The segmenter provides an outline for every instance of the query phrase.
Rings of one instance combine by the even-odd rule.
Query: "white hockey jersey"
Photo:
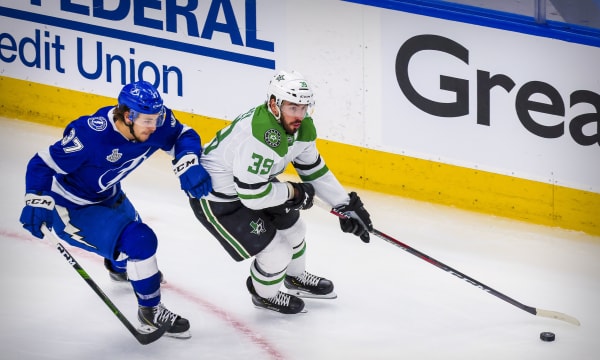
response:
[[[234,201],[239,199],[247,207],[253,209],[261,209],[281,205],[288,199],[288,188],[286,184],[276,180],[276,176],[282,173],[291,162],[302,180],[312,184],[318,197],[333,207],[349,202],[348,194],[328,168],[316,148],[316,130],[312,118],[308,116],[304,118],[298,131],[293,135],[287,134],[282,126],[268,110],[265,103],[239,116],[228,126],[218,131],[214,139],[205,148],[200,161],[211,176],[214,191],[205,198],[211,201]]]

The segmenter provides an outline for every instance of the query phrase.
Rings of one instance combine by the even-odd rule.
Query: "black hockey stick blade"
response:
[[[132,334],[133,334],[140,344],[145,345],[149,344],[161,338],[165,333],[165,332],[169,330],[172,325],[172,322],[166,322],[154,331],[147,333],[142,333],[133,328]]]
[[[116,316],[127,329],[136,339],[140,344],[145,345],[149,344],[157,340],[164,335],[165,332],[169,330],[173,323],[168,321],[152,332],[146,333],[138,331],[109,298],[80,265],[77,261],[59,241],[58,236],[52,231],[45,226],[42,226],[42,230],[46,238],[52,243],[65,259],[110,309],[112,313]]]
[[[498,291],[449,266],[390,236],[374,228],[371,233],[385,241],[441,269],[502,300],[529,313],[537,316],[555,319],[567,322],[580,327],[580,322],[574,317],[560,312],[535,308],[530,306],[525,305]],[[314,198],[314,203],[320,207],[341,218],[347,218],[344,214],[332,209],[320,199]]]

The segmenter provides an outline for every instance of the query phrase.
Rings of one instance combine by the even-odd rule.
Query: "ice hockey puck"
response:
[[[541,333],[540,334],[540,339],[543,341],[547,342],[551,342],[555,340],[555,334],[551,332],[543,332]]]

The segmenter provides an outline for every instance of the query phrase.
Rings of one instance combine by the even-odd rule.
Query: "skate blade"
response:
[[[176,333],[169,332],[165,332],[163,336],[180,339],[187,339],[191,338],[191,333],[188,329],[187,331]],[[142,333],[150,333],[158,329],[152,326],[143,324],[138,327],[138,331]]]
[[[333,299],[337,298],[337,294],[336,293],[332,291],[331,293],[321,295],[315,294],[308,292],[294,289],[294,290],[287,289],[287,293],[301,298],[323,299]]]
[[[269,311],[270,312],[277,313],[285,315],[292,315],[303,314],[308,312],[306,308],[303,308],[300,312],[296,313],[290,313],[292,314],[284,313],[282,312],[272,308],[265,307],[254,305],[255,308],[261,310]]]

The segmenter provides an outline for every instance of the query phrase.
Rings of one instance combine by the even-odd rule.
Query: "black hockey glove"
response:
[[[373,226],[370,219],[370,215],[366,210],[359,196],[354,192],[349,193],[350,200],[348,205],[341,205],[333,209],[347,217],[343,218],[339,218],[340,226],[343,232],[351,233],[359,237],[364,243],[369,243],[370,239],[369,232],[373,231]]]
[[[313,200],[315,193],[314,187],[308,183],[299,183],[289,182],[294,189],[294,197],[284,203],[285,207],[292,210],[303,210],[310,209],[313,204]]]

